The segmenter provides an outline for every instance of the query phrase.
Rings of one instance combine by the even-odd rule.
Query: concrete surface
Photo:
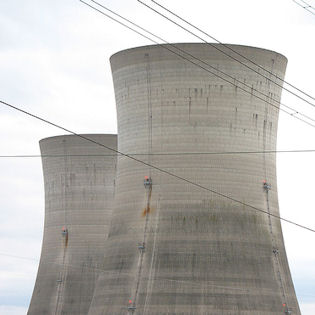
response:
[[[45,222],[41,258],[35,286],[28,314],[35,315],[53,314],[86,315],[88,311],[94,290],[96,280],[102,271],[102,264],[104,257],[104,243],[107,235],[113,200],[116,168],[116,155],[112,152],[76,136],[69,135],[48,138],[40,141],[43,167],[45,190]],[[98,134],[84,136],[113,148],[117,148],[117,135],[108,135]]]
[[[263,213],[182,181],[124,157],[118,157],[115,203],[108,239],[105,246],[104,271],[98,279],[89,315],[141,314],[150,315],[206,314],[217,315],[275,315],[300,313],[290,274],[283,241],[280,221],[267,214],[279,215],[276,176],[276,162],[274,154],[236,154],[206,155],[186,154],[196,152],[251,151],[276,150],[278,109],[255,97],[257,90],[267,95],[262,97],[266,101],[280,100],[281,88],[232,60],[205,44],[176,44],[182,49],[232,76],[236,87],[180,58],[160,46],[150,46],[135,48],[119,52],[111,57],[111,61],[117,106],[118,124],[118,149],[126,153],[143,153],[138,158],[210,189],[261,209],[267,213]],[[283,78],[287,61],[285,57],[273,51],[245,46],[233,45],[234,49]],[[145,175],[152,179],[152,186],[144,186]],[[271,185],[271,190],[264,188],[264,181]],[[242,92],[240,87],[246,88],[250,94]],[[236,80],[247,83],[248,88]],[[181,155],[167,155],[171,153],[181,153]]]

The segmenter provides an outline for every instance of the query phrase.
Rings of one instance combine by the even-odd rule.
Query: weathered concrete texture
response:
[[[105,272],[99,278],[89,315],[137,314],[156,315],[168,314],[255,315],[285,314],[287,307],[295,314],[300,314],[288,266],[279,220],[262,213],[123,157],[118,157],[115,206],[105,252],[104,266]],[[230,84],[181,59],[160,46],[149,46],[121,51],[111,57],[118,116],[118,137],[119,151],[145,154],[137,157],[158,167],[273,214],[279,215],[277,193],[275,154],[190,155],[186,153],[201,152],[276,150],[278,109],[254,97],[257,89],[268,96],[261,96],[266,101],[280,100],[281,88],[242,66],[216,50],[204,44],[176,44],[182,49],[234,77],[237,87]],[[234,49],[283,78],[287,61],[285,57],[275,52],[256,48],[233,45]],[[249,95],[240,90],[243,85],[236,80],[249,84]],[[143,185],[144,176],[152,177],[152,187]],[[271,190],[263,188],[264,179],[271,185]],[[182,153],[182,155],[149,155],[158,154]]]
[[[40,144],[43,166],[45,190],[45,218],[44,235],[40,263],[35,286],[28,314],[33,315],[56,314],[87,315],[94,289],[96,280],[102,271],[101,265],[104,258],[104,243],[107,236],[114,195],[114,185],[117,159],[115,153],[76,136],[58,136],[41,140]],[[117,148],[117,135],[83,135],[93,140],[115,149]]]

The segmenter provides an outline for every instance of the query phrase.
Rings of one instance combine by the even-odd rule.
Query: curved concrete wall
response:
[[[115,205],[108,239],[106,243],[104,266],[105,272],[98,280],[89,315],[139,314],[154,315],[169,314],[254,315],[300,313],[289,270],[282,235],[280,221],[272,217],[162,173],[124,157],[118,157]],[[279,216],[277,192],[275,155],[269,154],[205,155],[186,154],[196,152],[248,151],[276,150],[278,109],[254,97],[255,89],[265,93],[267,101],[280,100],[281,88],[242,66],[216,50],[204,44],[176,44],[181,48],[250,86],[248,95],[240,90],[241,83],[236,83],[237,87],[227,83],[169,52],[161,46],[140,47],[119,52],[111,57],[111,61],[117,106],[119,151],[144,154],[138,158],[199,184]],[[287,61],[285,57],[275,52],[256,48],[233,45],[234,49],[283,78]],[[152,185],[143,186],[145,176],[151,177]],[[264,180],[271,185],[271,190],[263,185]],[[167,155],[171,153],[181,153],[181,155]]]
[[[32,315],[55,314],[87,315],[97,278],[102,271],[102,264],[104,256],[104,243],[107,236],[114,194],[116,163],[117,159],[115,153],[79,137],[70,135],[53,137],[41,140],[40,145],[42,156],[45,190],[45,218],[44,235],[40,263],[35,286],[28,314]],[[117,149],[117,135],[85,135],[85,136],[112,148]]]

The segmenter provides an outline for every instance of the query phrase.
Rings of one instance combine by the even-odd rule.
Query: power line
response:
[[[276,82],[267,77],[258,71],[250,67],[241,61],[234,57],[228,54],[224,51],[210,43],[205,40],[196,34],[187,29],[173,20],[169,18],[140,0],[137,0],[138,2],[147,7],[164,18],[183,29],[187,32],[201,40],[210,46],[212,46],[219,51],[225,55],[236,61],[261,76],[277,85],[282,88],[286,91],[290,93],[304,101],[315,108],[315,104],[312,103],[284,87],[283,87]],[[289,85],[298,91],[311,98],[315,100],[315,98],[298,88],[284,80],[279,77],[255,62],[243,55],[239,53],[228,45],[221,42],[209,34],[203,31],[199,28],[194,25],[160,4],[158,2],[151,0],[153,2],[157,5],[186,23],[204,34],[222,45],[231,51],[260,68],[262,69],[279,80]]]
[[[245,67],[253,71],[259,75],[270,81],[281,88],[286,91],[307,103],[315,108],[315,104],[309,101],[295,93],[278,83],[272,80],[258,71],[248,66],[248,65],[234,57],[228,54],[221,49],[212,44],[208,42],[204,39],[175,21],[145,3],[140,0],[137,0],[137,1],[151,10],[164,18],[197,38],[201,40],[206,44],[218,50],[225,55],[237,62],[241,64]]]
[[[214,70],[221,73],[230,78],[235,82],[237,82],[245,86],[251,90],[256,92],[264,96],[265,96],[268,100],[269,96],[247,84],[220,70],[212,66],[199,58],[198,58],[184,50],[175,45],[168,42],[162,38],[133,22],[101,4],[94,0],[90,1],[94,3],[122,19],[126,21],[132,25],[142,30],[160,40],[164,43],[187,55],[204,64]],[[293,113],[288,113],[292,116],[296,115],[300,115],[305,118],[311,121],[315,122],[315,119],[312,118],[297,111],[293,108],[277,100],[273,99],[273,101],[293,111]],[[229,81],[226,81],[235,86],[238,87],[236,84]],[[159,43],[151,39],[152,42],[159,44]],[[212,74],[216,75],[214,72],[208,71]],[[103,12],[96,9],[98,12],[103,13]],[[178,54],[170,50],[172,52],[177,55]],[[186,59],[191,62],[191,61],[186,58],[183,59]],[[95,9],[92,5],[91,7]],[[219,75],[218,77],[222,79]]]
[[[180,52],[185,54],[190,57],[191,57],[209,67],[214,70],[228,77],[233,80],[233,86],[238,86],[234,83],[236,82],[245,86],[251,91],[254,91],[267,98],[268,100],[269,96],[244,82],[239,80],[232,76],[222,71],[217,68],[212,66],[208,63],[182,49],[177,46],[166,41],[166,40],[142,27],[128,19],[115,12],[107,7],[94,0],[89,0],[122,19],[126,21],[132,25],[142,30],[148,34],[156,38]],[[272,101],[287,108],[294,112],[289,114],[292,116],[295,115],[299,115],[315,123],[315,119],[312,118],[279,101],[273,98]],[[215,74],[213,72],[209,71],[211,74]],[[156,40],[152,42],[157,43]],[[230,83],[230,81],[226,81]],[[215,47],[217,46],[212,45]],[[176,52],[171,51],[174,53]],[[101,12],[103,11],[98,11]]]
[[[291,0],[301,7],[312,14],[315,15],[315,8],[305,1],[301,0],[300,0],[303,4],[300,3],[294,0]]]
[[[192,57],[208,66],[213,68],[217,71],[219,70],[211,66],[205,62],[187,52],[173,44],[168,43],[168,42],[133,22],[122,16],[110,9],[102,5],[96,1],[90,0],[95,3],[101,7],[115,15],[140,29],[164,42],[167,45],[162,45],[155,40],[143,34],[122,22],[118,20],[98,9],[94,7],[82,0],[78,0],[81,2],[112,20],[145,38],[171,52],[181,58],[187,61],[211,74],[249,94],[266,103],[276,108],[297,119],[307,124],[312,127],[315,127],[313,124],[295,115],[300,113],[294,109],[275,100],[272,100],[287,107],[294,111],[294,113],[291,113],[285,110],[280,107],[275,105],[259,96],[254,94],[250,91],[236,85],[233,81],[236,79],[232,77],[233,78],[232,82],[213,72],[197,63],[178,53],[167,47],[170,46],[181,52],[185,53],[187,55]],[[303,114],[300,114],[306,117],[310,120],[314,121],[315,120]],[[231,77],[231,76],[222,71],[218,71],[225,75]],[[268,98],[268,96],[258,91],[258,92]],[[247,86],[244,82],[240,82],[246,86]],[[254,89],[252,89],[256,91],[258,90]]]
[[[266,154],[289,153],[315,153],[315,149],[303,149],[299,150],[278,150],[256,151],[232,151],[210,152],[180,152],[158,153],[127,153],[128,155],[133,156],[174,156],[197,155],[232,155],[255,154]],[[70,157],[95,157],[116,156],[120,154],[69,154],[41,155],[40,154],[36,155],[33,155],[0,155],[0,158],[47,158]]]
[[[239,56],[243,58],[266,72],[282,82],[283,82],[288,85],[312,99],[315,100],[315,98],[312,96],[303,91],[292,84],[291,84],[285,80],[280,78],[269,70],[258,64],[249,58],[241,54],[228,45],[223,43],[208,33],[204,31],[187,20],[181,17],[169,9],[157,2],[158,1],[150,0],[154,3],[163,9],[179,19],[187,24],[205,35],[218,43],[222,45]]]
[[[14,258],[33,261],[39,262],[39,260],[28,257],[24,257],[22,256],[9,254],[1,252],[0,251],[0,256],[4,256]]]
[[[274,217],[283,221],[315,233],[315,229],[296,223],[292,221],[271,213],[241,201],[232,197],[216,191],[197,183],[166,170],[146,162],[127,154],[121,152],[116,149],[107,146],[90,138],[87,137],[70,130],[57,124],[47,120],[29,112],[1,100],[0,99],[0,103],[15,110],[23,113],[27,115],[43,122],[67,132],[85,140],[100,146],[111,151],[128,158],[136,162],[152,168],[153,169],[177,179],[185,182],[194,186],[210,192],[214,194],[232,201],[239,204],[250,208],[254,210],[268,215]]]

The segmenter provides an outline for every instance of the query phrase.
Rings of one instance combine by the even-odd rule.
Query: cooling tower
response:
[[[236,62],[216,49],[220,48],[241,59],[221,45],[194,44],[176,44],[176,46],[215,68],[210,68],[199,61],[193,60],[214,73],[212,74],[167,50],[163,45],[140,47],[119,52],[111,57],[111,62],[117,107],[118,123],[118,147],[121,152],[137,154],[136,158],[163,170],[164,172],[122,156],[118,156],[115,203],[108,239],[105,248],[104,271],[98,280],[89,315],[139,314],[144,315],[180,314],[243,315],[300,314],[290,274],[279,220],[271,215],[279,216],[276,175],[276,160],[274,154],[194,154],[204,152],[238,152],[276,150],[278,110],[276,101],[280,100],[282,81],[276,79],[279,86]],[[267,69],[279,78],[283,78],[287,61],[285,57],[273,51],[245,46],[231,45],[233,49]],[[251,66],[258,72],[263,71],[242,58],[242,62]],[[231,84],[216,76],[221,75],[233,83]],[[179,176],[183,179],[170,176],[165,171]],[[220,71],[228,74],[232,79],[222,75]],[[184,179],[202,186],[195,186]],[[255,209],[244,204],[252,205]]]
[[[45,223],[41,257],[35,286],[28,314],[33,315],[54,314],[87,315],[94,289],[96,280],[102,271],[102,264],[104,256],[104,243],[107,236],[114,195],[116,164],[116,153],[76,136],[58,136],[41,140],[40,145],[42,156],[45,191]],[[93,140],[113,148],[117,147],[117,135],[99,135],[83,135]]]

